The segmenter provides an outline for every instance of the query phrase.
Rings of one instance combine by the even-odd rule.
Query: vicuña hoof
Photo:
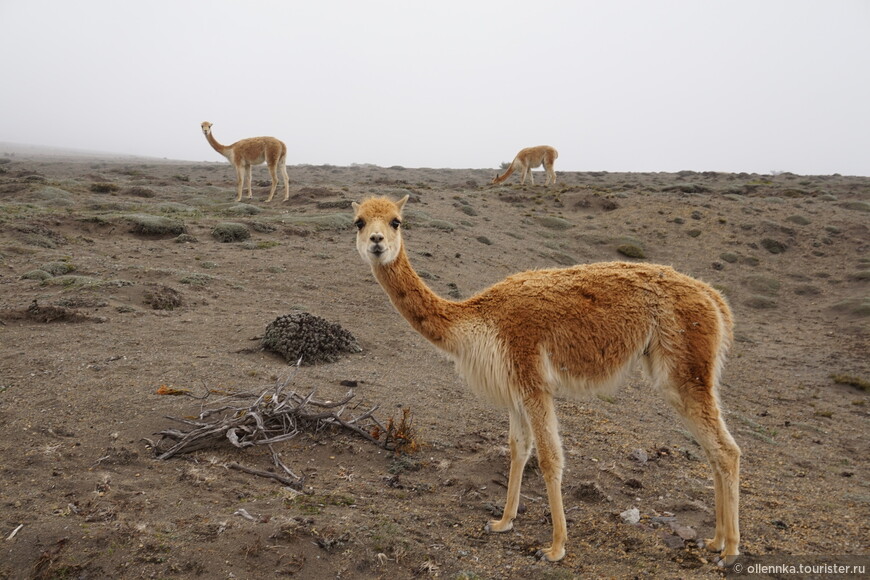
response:
[[[512,529],[513,525],[512,521],[495,520],[491,520],[486,524],[485,529],[488,532],[497,532],[497,533],[509,531]]]
[[[716,538],[711,539],[703,540],[703,545],[707,550],[715,552],[721,552],[724,548],[724,540],[719,540]],[[702,547],[700,544],[698,547]],[[701,544],[701,542],[697,543]]]
[[[726,549],[724,540],[718,540],[716,538],[707,540],[703,543],[708,551],[718,552],[717,556],[714,558],[714,562],[720,567],[729,567],[734,564],[739,554],[738,549],[728,550]]]
[[[551,562],[556,562],[564,558],[565,554],[565,550],[563,549],[556,550],[555,548],[551,547],[545,549],[541,549],[537,551],[536,556],[537,558]]]
[[[718,566],[724,568],[729,568],[734,565],[738,557],[738,554],[731,554],[727,555],[723,553],[715,557],[715,561]]]

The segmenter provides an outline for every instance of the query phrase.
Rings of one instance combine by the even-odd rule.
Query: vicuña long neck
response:
[[[388,295],[395,308],[399,311],[415,330],[428,340],[440,348],[448,352],[453,352],[454,336],[453,328],[458,319],[460,308],[458,304],[442,298],[433,292],[414,271],[403,247],[395,260],[386,266],[379,265],[373,266],[373,273]]]
[[[501,183],[505,181],[514,171],[516,162],[512,162],[503,175],[497,177],[496,182]]]
[[[206,137],[209,143],[216,151],[222,155],[227,156],[228,152],[227,150],[228,148],[217,141],[210,132],[206,133]]]

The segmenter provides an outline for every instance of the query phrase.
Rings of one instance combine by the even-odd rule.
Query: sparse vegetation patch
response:
[[[50,262],[44,264],[39,268],[53,276],[57,276],[67,274],[76,270],[75,265],[68,262],[60,261],[56,262]]]
[[[617,252],[627,257],[637,259],[645,259],[646,257],[644,250],[640,247],[636,245],[632,244],[622,244],[617,247]]]
[[[344,353],[357,353],[362,351],[355,337],[339,325],[328,321],[320,317],[303,312],[297,312],[278,317],[267,326],[262,341],[263,348],[273,351],[281,355],[290,363],[295,364],[299,361],[304,365],[335,362]]]
[[[113,183],[100,182],[102,183],[94,183],[89,187],[90,191],[97,193],[111,193],[119,191],[119,186]]]
[[[121,218],[131,224],[133,233],[149,236],[176,236],[185,233],[185,227],[183,222],[177,219],[163,216],[158,216],[146,214],[129,214]]]
[[[145,304],[156,310],[173,310],[179,307],[182,303],[181,294],[170,287],[157,284],[153,284],[148,287],[144,293],[143,298]]]
[[[574,226],[571,222],[563,218],[552,216],[543,216],[536,218],[538,224],[546,228],[554,230],[566,230]]]
[[[870,381],[856,376],[845,374],[832,374],[830,377],[836,384],[843,384],[855,387],[863,391],[870,391]]]
[[[216,225],[212,230],[211,235],[217,240],[222,243],[230,243],[243,241],[249,239],[251,234],[247,227],[243,224],[231,222],[224,222]]]

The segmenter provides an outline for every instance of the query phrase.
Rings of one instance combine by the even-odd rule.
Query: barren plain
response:
[[[725,369],[721,396],[728,424],[742,449],[742,548],[748,557],[851,556],[867,562],[870,545],[870,356],[870,178],[781,174],[561,172],[555,187],[488,184],[495,170],[349,166],[290,166],[291,200],[266,203],[266,169],[255,169],[255,198],[234,203],[234,173],[226,163],[175,163],[161,160],[38,155],[11,152],[0,156],[0,472],[0,578],[712,578],[725,574],[693,540],[713,534],[713,484],[699,448],[658,394],[636,374],[615,394],[558,403],[566,460],[563,492],[570,526],[566,558],[555,565],[537,561],[533,553],[550,538],[545,488],[533,459],[525,476],[521,512],[511,533],[486,534],[484,522],[500,513],[506,490],[507,415],[473,396],[444,359],[399,317],[355,250],[350,203],[370,195],[409,196],[404,238],[413,264],[436,293],[459,300],[516,271],[597,261],[638,260],[668,264],[713,285],[727,296],[736,317],[736,341]],[[233,463],[264,472],[276,468],[266,447],[237,449],[225,442],[163,461],[154,456],[156,434],[200,413],[202,395],[260,392],[284,380],[298,393],[336,400],[349,393],[383,423],[408,413],[419,449],[396,454],[348,431],[313,429],[275,446],[283,462],[305,481],[298,489],[232,468]],[[267,324],[294,311],[320,316],[353,334],[363,351],[299,369],[260,345]],[[628,524],[619,514],[636,507],[641,521]]]

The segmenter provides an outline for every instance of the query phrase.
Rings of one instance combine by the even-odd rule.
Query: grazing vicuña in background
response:
[[[201,124],[202,130],[211,146],[219,153],[228,159],[235,169],[237,180],[237,194],[236,201],[241,201],[245,176],[247,176],[248,192],[248,199],[252,198],[252,169],[254,165],[267,164],[271,177],[271,184],[270,193],[266,201],[270,202],[275,194],[278,182],[277,172],[280,167],[283,176],[285,193],[283,201],[289,200],[289,180],[286,168],[286,161],[287,149],[286,144],[274,137],[258,137],[243,139],[229,145],[222,145],[213,136],[211,131],[212,123],[206,121]]]
[[[527,175],[530,180],[531,184],[534,185],[534,179],[531,170],[543,165],[547,176],[545,185],[556,184],[556,175],[554,169],[554,162],[558,157],[558,153],[556,149],[552,147],[543,145],[521,149],[502,176],[496,175],[492,180],[491,184],[499,184],[503,182],[515,171],[521,171],[521,184],[524,185]]]
[[[740,451],[723,421],[717,393],[720,372],[732,337],[732,315],[722,296],[708,285],[661,265],[610,262],[517,273],[464,301],[455,302],[441,298],[428,287],[412,268],[405,250],[400,229],[407,196],[397,202],[377,197],[354,204],[357,248],[394,305],[415,330],[454,360],[458,371],[474,391],[509,411],[510,466],[507,497],[502,518],[488,522],[487,531],[509,531],[517,514],[523,470],[534,444],[547,490],[553,526],[552,545],[538,552],[550,562],[564,557],[567,531],[561,492],[563,455],[553,397],[588,393],[615,386],[638,360],[698,441],[712,466],[716,506],[715,536],[706,545],[730,562],[738,555],[739,463]]]

